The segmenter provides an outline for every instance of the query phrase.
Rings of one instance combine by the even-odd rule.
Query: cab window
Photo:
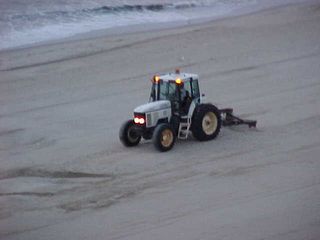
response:
[[[200,97],[200,93],[199,88],[198,80],[193,80],[192,83],[192,97],[194,98],[198,98]]]
[[[191,97],[192,92],[191,89],[191,82],[190,81],[186,81],[185,83],[184,81],[184,87],[185,91],[188,91]]]
[[[165,100],[176,101],[178,100],[177,89],[176,84],[173,82],[165,82],[161,81],[159,84],[159,100]]]
[[[166,100],[168,95],[168,84],[166,82],[160,81],[159,86],[159,100]]]

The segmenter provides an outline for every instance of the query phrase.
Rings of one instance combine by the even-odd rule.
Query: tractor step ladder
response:
[[[191,122],[190,124],[186,118],[187,122],[180,122],[179,126],[178,137],[180,139],[187,139],[188,137],[189,131],[191,124]]]
[[[189,132],[191,125],[192,117],[194,110],[196,106],[196,105],[195,101],[192,101],[189,108],[188,115],[184,116],[181,116],[180,121],[178,133],[178,139],[184,139],[184,140],[188,138]]]

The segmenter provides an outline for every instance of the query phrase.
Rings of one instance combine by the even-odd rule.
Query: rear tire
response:
[[[174,129],[170,125],[166,123],[161,123],[163,124],[160,124],[155,128],[153,136],[153,143],[156,149],[162,152],[168,151],[174,146],[176,137]]]
[[[124,123],[123,124],[120,129],[119,134],[120,141],[122,142],[124,146],[128,147],[132,147],[138,145],[141,139],[141,137],[134,129],[134,124],[133,120],[129,120]]]
[[[198,106],[194,113],[194,115],[192,123],[192,131],[193,135],[197,140],[202,141],[206,141],[211,140],[217,137],[220,131],[221,127],[221,118],[220,111],[214,105],[210,104],[203,104]]]

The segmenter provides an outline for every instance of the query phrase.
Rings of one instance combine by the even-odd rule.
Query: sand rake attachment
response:
[[[244,125],[248,125],[249,128],[256,128],[257,121],[255,120],[253,120],[243,119],[234,115],[233,114],[233,109],[231,108],[226,108],[222,109],[219,109],[220,113],[221,113],[222,125],[225,126]]]

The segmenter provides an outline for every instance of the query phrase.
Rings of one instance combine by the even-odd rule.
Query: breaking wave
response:
[[[140,26],[148,25],[149,29],[159,27],[170,27],[170,23],[178,23],[181,25],[186,25],[193,21],[198,21],[202,19],[211,19],[229,14],[233,11],[256,4],[270,2],[266,0],[156,0],[93,0],[89,1],[75,0],[18,0],[12,1],[4,0],[0,0],[0,50],[60,39],[92,31],[99,30],[113,29],[115,33],[121,27],[134,31],[133,25]],[[285,0],[288,1],[299,1],[297,0]]]
[[[4,15],[0,16],[0,21],[16,21],[14,20],[30,21],[30,22],[39,20],[56,20],[60,18],[62,19],[60,20],[73,19],[76,17],[89,17],[94,15],[113,14],[117,15],[117,14],[121,13],[123,14],[131,12],[158,12],[167,10],[171,9],[172,10],[176,9],[177,10],[192,8],[199,6],[203,6],[203,4],[189,3],[177,3],[175,4],[160,4],[138,5],[132,5],[110,6],[103,6],[95,8],[89,8],[73,10],[65,11],[44,11],[26,14],[18,14]]]

